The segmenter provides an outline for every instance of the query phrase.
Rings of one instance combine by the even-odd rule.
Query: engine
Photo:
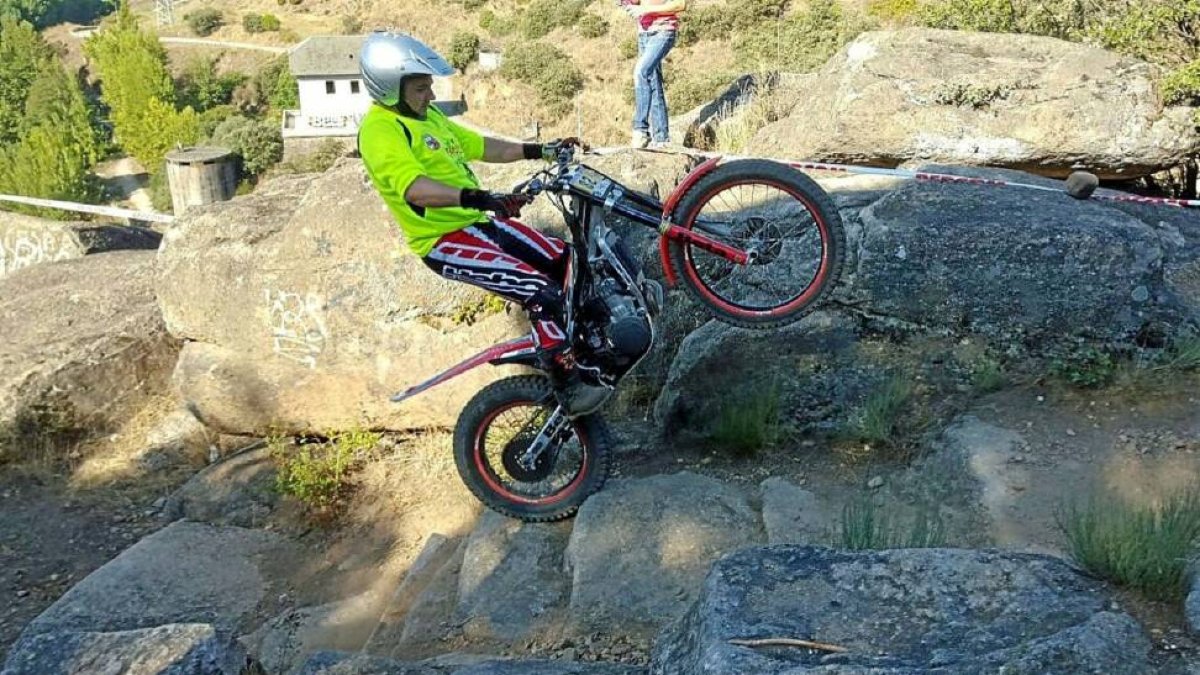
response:
[[[593,362],[609,373],[615,375],[623,374],[650,348],[653,338],[651,325],[644,309],[634,295],[625,288],[623,283],[613,277],[605,276],[596,279],[593,298],[585,305],[584,317],[589,329],[588,342]]]

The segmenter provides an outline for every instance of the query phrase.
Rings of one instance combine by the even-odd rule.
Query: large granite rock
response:
[[[155,255],[152,251],[117,251],[30,267],[0,279],[0,325],[4,326],[4,339],[0,341],[0,438],[11,436],[32,441],[33,436],[71,435],[103,429],[123,422],[145,396],[167,391],[180,344],[166,332],[155,300],[152,281]],[[13,444],[19,458],[25,444]],[[0,455],[7,444],[0,442]]]
[[[976,333],[996,339],[1037,346],[1076,336],[1100,340],[1130,338],[1148,323],[1190,311],[1163,286],[1163,238],[1160,231],[1102,202],[1080,202],[1061,194],[1024,189],[913,182],[897,189],[861,212],[861,232],[855,235],[847,278],[851,294],[869,313],[925,328],[957,334]],[[999,170],[934,168],[963,174],[1014,180],[1038,180],[1026,174]]]
[[[90,222],[65,222],[0,211],[0,277],[32,265],[81,257],[86,254],[117,250],[138,250],[157,249],[162,235],[150,228]]]
[[[473,324],[466,320],[488,295],[481,290],[438,278],[408,251],[383,204],[367,183],[359,160],[344,159],[326,174],[279,178],[260,187],[254,194],[187,212],[165,237],[159,259],[158,298],[170,333],[186,340],[175,376],[183,397],[206,424],[228,432],[323,430],[357,425],[393,429],[452,424],[466,399],[510,369],[479,368],[398,406],[389,402],[389,396],[499,342],[528,332],[527,321],[519,307],[503,314],[482,314]],[[670,189],[686,169],[687,159],[667,156],[650,161],[619,155],[599,163],[642,190]],[[541,164],[527,161],[506,166],[477,166],[483,185],[501,190],[532,174]],[[550,205],[541,203],[526,212],[525,221],[551,229]],[[643,247],[651,260],[654,249]]]
[[[692,674],[856,673],[882,675],[1017,673],[1153,673],[1147,657],[1151,644],[1134,619],[1120,610],[1101,585],[1080,575],[1059,559],[1036,555],[948,549],[918,549],[860,552],[787,545],[738,551],[714,565],[692,610],[660,635],[654,652],[652,672],[659,675]],[[799,638],[843,647],[844,653],[780,646],[747,646],[730,644],[731,639]]]
[[[463,633],[472,639],[493,640],[515,644],[562,624],[562,611],[570,594],[569,579],[562,572],[563,555],[571,529],[571,523],[536,524],[524,523],[487,510],[481,517],[468,539],[458,584],[458,614],[464,619]]]
[[[264,596],[267,582],[258,568],[263,554],[286,547],[280,536],[266,531],[222,527],[179,521],[144,539],[78,583],[29,624],[22,635],[26,637],[47,633],[124,631],[177,623],[207,623],[222,631],[234,631]]]
[[[669,621],[683,614],[696,596],[698,585],[712,562],[725,553],[762,542],[764,537],[758,513],[752,508],[745,494],[734,486],[703,476],[686,472],[640,479],[612,481],[583,505],[576,517],[566,553],[566,565],[573,578],[566,634],[582,635],[620,625],[625,636],[648,637]]]
[[[206,624],[172,624],[150,628],[112,632],[71,632],[38,634],[19,641],[1,671],[5,675],[94,675],[116,673],[123,675],[242,675],[250,671],[250,662],[243,649],[231,635]]]
[[[786,117],[760,130],[747,147],[748,154],[893,166],[912,159],[1016,168],[1058,177],[1079,166],[1105,177],[1134,177],[1181,164],[1200,149],[1200,139],[1188,108],[1162,106],[1157,72],[1152,65],[1089,46],[1030,35],[912,29],[864,33],[817,71],[779,90],[790,111]]]

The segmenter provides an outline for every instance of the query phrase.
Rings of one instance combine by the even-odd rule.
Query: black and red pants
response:
[[[530,316],[535,340],[539,348],[551,350],[564,344],[565,337],[562,326],[564,296],[563,290],[568,260],[565,242],[510,219],[491,219],[442,236],[423,259],[426,265],[445,278],[470,284],[497,294],[522,306]]]

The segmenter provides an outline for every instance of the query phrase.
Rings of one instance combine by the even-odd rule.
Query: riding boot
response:
[[[539,352],[538,357],[543,369],[548,374],[556,398],[566,415],[572,419],[590,414],[599,409],[609,398],[611,391],[608,387],[590,385],[582,380],[577,369],[573,366],[574,360],[570,350],[564,347],[556,350],[544,350]]]

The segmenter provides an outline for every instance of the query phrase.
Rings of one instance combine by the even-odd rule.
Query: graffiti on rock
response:
[[[47,229],[16,228],[12,229],[0,229],[0,276],[37,264],[77,257],[82,253],[81,248],[69,231],[58,229]]]
[[[314,293],[301,294],[274,289],[267,289],[266,294],[269,322],[274,351],[277,355],[303,364],[311,368],[316,368],[318,358],[325,348],[327,332],[323,315],[323,301]]]

